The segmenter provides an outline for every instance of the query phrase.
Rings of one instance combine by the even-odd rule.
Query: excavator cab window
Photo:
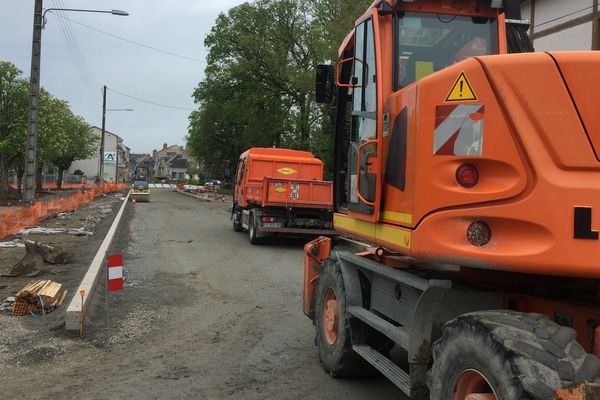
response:
[[[367,214],[372,214],[373,208],[369,202],[374,202],[377,180],[377,176],[368,170],[371,165],[371,159],[377,156],[377,148],[371,144],[377,138],[377,68],[375,50],[375,38],[373,21],[370,17],[355,28],[355,36],[354,57],[360,61],[354,62],[353,75],[353,81],[359,84],[352,89],[352,127],[350,141],[348,149],[348,172],[346,176],[349,208],[352,211]]]
[[[406,12],[398,15],[396,20],[395,35],[396,47],[395,86],[396,90],[403,88],[432,73],[474,56],[498,54],[497,20],[493,18],[472,17],[456,15]]]

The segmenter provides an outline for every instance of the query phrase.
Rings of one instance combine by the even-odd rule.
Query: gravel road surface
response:
[[[129,205],[126,222],[114,250],[124,252],[126,281],[126,290],[110,296],[112,336],[110,349],[106,348],[105,298],[102,284],[94,297],[83,340],[59,331],[34,362],[20,362],[18,357],[0,364],[0,398],[5,399],[246,399],[357,399],[404,400],[401,392],[383,378],[364,380],[334,380],[324,373],[319,363],[312,324],[302,313],[302,241],[281,240],[260,246],[249,245],[246,234],[233,232],[225,202],[203,203],[172,192],[154,190],[150,204]]]

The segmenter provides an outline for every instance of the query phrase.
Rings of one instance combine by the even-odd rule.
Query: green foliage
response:
[[[251,147],[281,147],[310,150],[323,159],[329,169],[332,163],[332,136],[330,108],[318,106],[314,101],[315,66],[337,59],[337,49],[357,18],[368,8],[370,1],[342,0],[258,0],[252,3],[245,3],[220,16],[204,42],[209,51],[204,81],[199,84],[193,95],[200,109],[190,115],[188,145],[192,153],[208,171],[222,171],[227,161],[235,163],[241,153]]]
[[[21,76],[21,71],[12,64],[4,61],[0,61],[0,195],[5,196],[8,189],[8,183],[9,171],[12,164],[18,160],[19,156],[23,155],[25,144],[24,142],[27,123],[28,99],[28,84]],[[24,156],[20,161],[24,162]]]
[[[51,162],[58,167],[61,177],[63,171],[69,168],[73,161],[90,157],[93,153],[98,139],[91,133],[89,125],[80,117],[73,114],[67,102],[56,98],[45,90],[41,88],[39,105],[37,159],[39,165]],[[21,76],[21,72],[11,63],[0,61],[0,169],[2,173],[0,177],[1,185],[6,191],[9,173],[12,169],[19,177],[23,174],[24,166],[28,111],[28,98],[29,82]]]

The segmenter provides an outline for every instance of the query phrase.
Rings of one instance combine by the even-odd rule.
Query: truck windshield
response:
[[[471,17],[454,15],[406,12],[401,14],[397,20],[396,39],[396,90],[404,87],[434,72],[473,56],[498,54],[497,25],[497,20],[492,18]]]

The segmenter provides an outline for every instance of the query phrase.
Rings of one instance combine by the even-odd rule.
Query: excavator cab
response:
[[[332,100],[335,86],[337,86],[337,105],[335,170],[337,175],[335,190],[336,210],[351,217],[370,222],[379,222],[383,211],[380,206],[385,183],[384,176],[401,189],[405,184],[405,178],[398,167],[386,172],[383,150],[394,128],[395,115],[384,108],[389,107],[388,97],[439,71],[472,57],[506,53],[506,34],[504,16],[493,2],[469,1],[448,1],[441,11],[439,4],[434,6],[428,1],[404,2],[397,1],[393,8],[386,0],[377,4],[358,20],[355,28],[347,37],[339,52],[341,58],[336,71],[330,66],[320,66],[317,72],[317,100],[328,102]],[[466,100],[469,92],[468,82],[461,82],[458,89]],[[390,154],[396,158],[402,154]]]

